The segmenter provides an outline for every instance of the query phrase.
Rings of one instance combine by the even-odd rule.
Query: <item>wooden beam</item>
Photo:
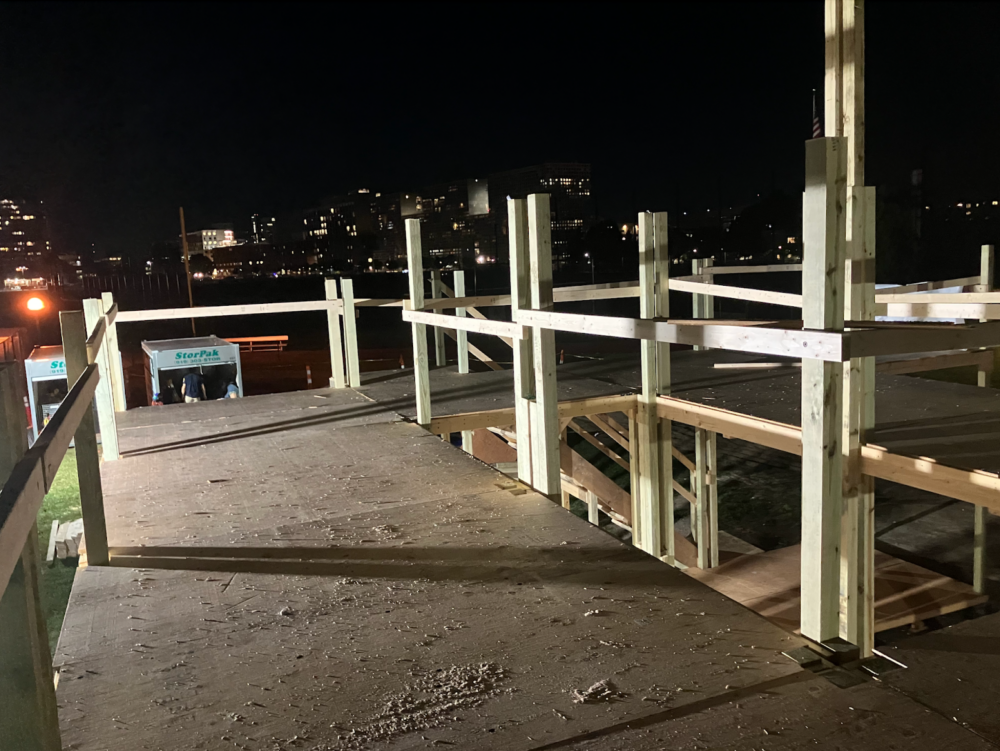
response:
[[[696,470],[692,475],[692,485],[695,491],[695,504],[691,510],[692,528],[697,544],[699,568],[707,569],[718,565],[717,485],[715,481],[716,471],[716,433],[702,429],[696,429],[695,436]]]
[[[430,432],[436,434],[457,432],[482,428],[510,426],[516,423],[516,407],[496,409],[464,413],[433,418],[427,427]],[[558,419],[564,419],[585,416],[592,420],[594,411],[628,411],[635,406],[635,395],[627,394],[584,398],[561,401],[558,406]],[[628,443],[626,439],[624,446],[627,450]]]
[[[932,304],[979,304],[1000,305],[1000,292],[991,291],[989,292],[936,293],[921,293],[893,294],[882,292],[875,294],[875,302],[886,304],[894,303],[913,304],[927,303]]]
[[[543,329],[630,339],[651,340],[667,343],[698,345],[720,349],[837,362],[842,362],[845,357],[847,334],[832,331],[766,328],[751,321],[742,326],[732,322],[665,321],[577,314],[523,310],[518,312],[516,322]],[[942,349],[955,347],[936,347]]]
[[[560,462],[562,471],[580,485],[594,493],[616,514],[628,524],[632,524],[631,505],[631,499],[628,492],[621,488],[580,454],[563,441],[559,443],[560,455]]]
[[[325,311],[333,307],[340,311],[339,305],[324,300],[320,301],[308,301],[199,307],[129,311],[120,311],[116,319],[118,323],[145,321],[182,319],[208,317],[219,317],[312,311]]]
[[[881,362],[876,365],[876,372],[892,375],[897,375],[932,371],[960,367],[992,365],[993,359],[993,353],[987,350],[973,350],[956,352],[917,358],[904,359]]]
[[[458,331],[456,340],[457,346],[457,371],[461,374],[469,374],[469,359],[468,340],[467,331]],[[465,297],[465,272],[461,270],[456,270],[453,275],[454,295],[457,297]],[[467,310],[463,307],[457,307],[454,314],[458,317],[467,317]]]
[[[575,420],[569,419],[568,427],[578,434],[588,443],[627,471],[629,471],[630,467],[628,460],[624,459],[610,448],[599,441],[598,439],[583,428],[575,421]]]
[[[332,374],[329,384],[331,388],[345,388],[347,384],[345,362],[341,330],[340,313],[330,305],[327,309],[328,337],[330,351]],[[337,281],[333,279],[325,279],[324,284],[326,300],[330,303],[338,301]]]
[[[101,348],[103,344],[107,328],[106,318],[102,315],[97,319],[92,331],[86,341],[85,345],[88,364],[96,362],[101,354]]]
[[[431,411],[426,325],[421,323],[412,323],[412,331],[414,366],[415,396],[418,423],[424,426],[430,425]],[[405,219],[408,261],[408,277],[410,296],[409,300],[412,310],[422,310],[424,302],[424,286],[422,260],[422,249],[419,218]]]
[[[124,387],[124,375],[120,350],[117,333],[117,321],[118,307],[114,300],[111,292],[103,292],[101,298],[105,309],[108,328],[106,337],[111,370],[111,387],[115,412],[122,412],[126,410],[126,403]]]
[[[106,349],[101,348],[97,351],[92,353],[88,350],[88,357],[94,353],[100,376],[95,396],[102,447],[103,461],[117,461],[120,457],[119,452],[116,419],[110,385],[110,364]],[[86,324],[86,330],[94,337],[104,319],[103,302],[99,299],[84,299],[83,304],[84,317]]]
[[[88,562],[94,565],[107,565],[109,559],[107,533],[99,455],[97,445],[91,398],[83,400],[77,428],[72,433],[74,437],[78,480],[84,529],[88,542]],[[87,353],[81,345],[85,327],[83,314],[76,311],[71,312],[63,311],[60,315],[64,355],[68,383],[76,384],[93,365],[88,363]],[[56,414],[65,407],[65,402]]]
[[[429,325],[434,327],[492,335],[497,337],[506,336],[512,339],[523,339],[525,335],[523,325],[517,323],[487,319],[465,318],[423,311],[412,311],[405,308],[401,314],[404,321]]]
[[[960,325],[920,326],[885,326],[877,328],[852,330],[846,335],[844,354],[850,357],[865,357],[885,355],[943,351],[1000,345],[1000,322],[989,322]]]
[[[912,292],[920,292],[938,289],[943,289],[951,287],[971,287],[979,284],[980,276],[974,276],[938,281],[924,282],[905,285],[897,285],[883,288],[880,294],[902,294]]]
[[[559,448],[558,403],[556,376],[556,359],[554,331],[535,327],[532,336],[535,382],[533,411],[530,415],[532,431],[531,437],[533,488],[543,494],[554,498],[559,492]],[[552,308],[553,296],[550,195],[544,194],[530,194],[527,199],[528,243],[530,267],[531,308],[536,311],[546,311]]]
[[[671,279],[668,285],[672,291],[693,293],[696,297],[713,298],[717,297],[778,305],[795,308],[802,308],[802,295],[749,288],[719,285],[712,283],[704,283]],[[708,318],[715,317],[705,315],[699,311],[694,317],[701,318]]]
[[[840,363],[805,358],[802,367],[801,417],[802,421],[802,498],[801,629],[804,636],[821,642],[839,635],[842,484],[841,432],[843,423],[843,377]],[[845,256],[844,234],[845,144],[839,137],[806,141],[806,188],[803,200],[803,236],[805,255],[803,263],[803,324],[806,329],[835,333],[844,329],[843,269]],[[840,0],[828,0],[828,6]]]
[[[714,275],[735,274],[770,273],[793,272],[802,272],[802,264],[771,264],[769,265],[745,266],[712,266],[703,269],[701,273],[710,276]]]

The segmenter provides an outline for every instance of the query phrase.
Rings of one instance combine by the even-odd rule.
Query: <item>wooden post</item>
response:
[[[986,529],[987,509],[979,505],[974,506],[973,587],[977,593],[985,593],[986,581]],[[993,291],[993,282],[995,271],[995,254],[993,245],[982,245],[981,250],[981,262],[980,283],[977,291],[988,292]],[[980,369],[977,375],[977,382],[979,387],[989,387],[991,383],[992,370]],[[994,358],[1000,353],[1000,349],[994,349]]]
[[[122,412],[126,411],[126,403],[124,387],[124,376],[121,356],[117,334],[117,323],[111,323],[108,327],[105,337],[110,363],[111,373],[111,387],[115,412]],[[110,311],[114,303],[113,294],[109,292],[103,292],[101,297],[105,311]]]
[[[446,365],[445,332],[443,328],[435,326],[433,330],[435,350],[435,363],[436,367],[443,367]],[[431,298],[436,299],[443,296],[441,274],[440,270],[435,269],[430,271],[431,289]]]
[[[716,476],[716,433],[702,428],[695,428],[695,457],[694,490],[697,502],[692,511],[694,521],[692,528],[697,545],[699,568],[706,569],[718,565],[718,502]]]
[[[107,533],[99,457],[93,413],[92,408],[84,414],[74,435],[77,469],[81,503],[81,512],[87,544],[88,565],[108,565],[109,559]],[[86,328],[84,314],[79,311],[63,311],[59,314],[68,385],[72,386],[88,366],[86,346]],[[105,444],[105,456],[107,456],[107,444]]]
[[[980,284],[975,288],[980,292],[990,292],[994,290],[993,281],[995,274],[995,253],[993,245],[982,245],[981,250]],[[977,375],[977,382],[980,387],[990,387],[993,373],[1000,368],[995,367],[1000,363],[1000,348],[993,348],[994,358],[994,367],[990,369],[981,368]]]
[[[692,297],[692,317],[695,319],[710,319],[714,318],[714,297],[702,294],[694,294]],[[714,264],[713,260],[709,258],[692,259],[692,273],[697,276],[701,276],[705,268],[710,267]],[[697,351],[709,349],[701,345],[694,345],[693,349]],[[713,277],[709,277],[703,281],[707,283],[713,283]]]
[[[104,461],[115,461],[119,459],[119,453],[115,411],[113,406],[109,375],[110,369],[107,346],[102,343],[96,359],[100,376],[95,394]],[[103,302],[99,299],[84,299],[83,305],[87,336],[93,332],[104,313]]]
[[[468,333],[464,331],[456,331],[456,338],[458,369],[459,374],[469,374],[469,362]],[[465,272],[461,270],[456,270],[453,277],[453,288],[455,297],[462,297],[466,296],[465,277]],[[472,431],[462,431],[462,449],[467,453],[472,453]],[[456,308],[455,315],[459,317],[467,317],[466,308]]]
[[[821,642],[839,636],[842,481],[843,378],[842,364],[806,358],[802,362],[802,490],[801,633],[808,638]],[[845,146],[841,138],[823,138],[806,141],[806,187],[803,202],[803,232],[805,256],[803,262],[803,323],[805,329],[841,331],[844,323],[843,272],[844,258]]]
[[[585,490],[585,500],[588,510],[588,521],[594,525],[599,525],[599,505],[598,498],[591,490]]]
[[[0,736],[4,748],[32,751],[57,751],[61,748],[56,700],[46,625],[41,607],[38,582],[39,562],[37,528],[33,525],[18,562],[0,597],[0,707]],[[0,484],[6,481],[16,463],[27,449],[25,413],[16,362],[0,363]]]
[[[330,350],[332,374],[330,381],[330,388],[343,388],[347,385],[340,319],[341,313],[332,309],[327,311],[328,325],[328,334]],[[331,301],[338,299],[337,283],[336,279],[325,279],[325,290],[326,300]]]
[[[639,517],[633,519],[633,540],[644,551],[673,563],[673,529],[671,421],[659,419],[656,408],[656,397],[670,394],[670,368],[669,345],[653,341],[642,341],[640,346],[642,387],[637,403],[637,443],[631,450],[638,455],[639,478],[638,499]],[[639,243],[639,262],[640,318],[668,317],[667,214],[663,212],[653,214],[646,212],[639,215],[638,225]]]
[[[468,332],[464,331],[456,331],[456,337],[458,368],[458,373],[463,374],[469,374]],[[453,282],[453,286],[455,297],[465,297],[465,272],[461,270],[454,271]],[[455,315],[459,317],[466,317],[467,313],[465,308],[456,308]]]
[[[535,369],[535,406],[532,425],[533,477],[535,490],[555,501],[561,491],[558,404],[556,371],[555,331],[535,326],[533,333],[533,358]],[[528,241],[530,264],[531,309],[549,311],[553,306],[553,291],[550,196],[546,194],[530,194],[528,198]]]
[[[827,64],[838,68],[827,71],[827,86],[839,86],[839,94],[827,93],[827,99],[835,99],[835,122],[830,122],[829,135],[844,136],[846,196],[844,222],[843,309],[845,320],[874,320],[875,304],[875,199],[874,188],[864,188],[865,129],[864,124],[864,0],[827,0]],[[874,424],[874,358],[855,358],[842,364],[843,418],[841,445],[843,460],[843,491],[841,531],[840,637],[860,646],[862,657],[871,657],[874,644],[874,479],[861,472],[861,447],[869,440]]]
[[[354,302],[353,279],[341,279],[341,291],[343,303],[343,313],[346,355],[349,385],[353,388],[360,387],[360,375],[359,358],[356,323],[357,314]]]
[[[531,487],[535,487],[532,471],[532,449],[531,404],[535,394],[535,381],[532,330],[528,329],[525,338],[513,341],[514,388],[515,396],[515,425],[517,445],[518,479]],[[518,310],[531,308],[530,268],[528,232],[527,201],[523,199],[508,199],[509,254],[511,281],[511,319],[517,321]]]
[[[186,227],[183,206],[179,208],[182,246],[183,252],[183,256],[187,285],[189,308],[194,308],[193,299],[192,282],[189,261],[189,250],[186,235]],[[195,318],[190,319],[191,324],[192,336],[197,336]]]
[[[418,423],[424,426],[429,425],[431,416],[428,357],[426,331],[426,324],[412,323],[415,396]],[[413,218],[405,220],[408,261],[409,290],[410,294],[409,307],[413,310],[421,310],[424,306],[424,285],[422,261],[422,248],[419,219]]]

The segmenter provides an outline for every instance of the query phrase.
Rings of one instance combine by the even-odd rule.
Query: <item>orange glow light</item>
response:
[[[41,298],[33,297],[28,300],[27,305],[27,309],[31,311],[39,311],[45,308],[45,305]]]

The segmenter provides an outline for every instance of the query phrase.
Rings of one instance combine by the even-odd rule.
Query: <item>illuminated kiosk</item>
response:
[[[62,346],[37,346],[25,361],[25,371],[28,384],[28,396],[31,413],[33,435],[36,440],[40,431],[56,411],[68,392],[66,369]]]
[[[164,404],[182,402],[181,385],[186,374],[193,371],[200,372],[203,376],[208,400],[225,397],[228,384],[234,381],[242,397],[243,393],[242,376],[238,344],[213,336],[147,341],[142,341],[148,401],[152,403],[154,394],[159,394]]]

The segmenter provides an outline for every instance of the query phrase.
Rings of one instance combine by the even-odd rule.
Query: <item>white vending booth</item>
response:
[[[210,400],[224,397],[229,383],[236,383],[240,396],[244,396],[238,343],[232,343],[212,335],[204,337],[147,341],[142,341],[145,363],[147,396],[151,404],[155,395],[159,394],[164,404],[182,402],[181,384],[185,375],[192,371],[198,371],[203,375],[207,396]]]
[[[37,346],[25,361],[25,369],[28,386],[29,407],[31,411],[33,436],[37,438],[42,429],[56,411],[68,392],[66,369],[62,346]]]

